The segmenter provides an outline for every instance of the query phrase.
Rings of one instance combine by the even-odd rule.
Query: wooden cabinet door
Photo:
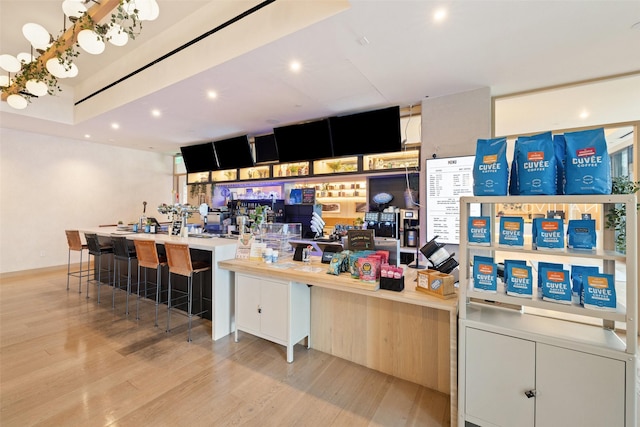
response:
[[[535,389],[535,342],[466,327],[466,341],[465,362],[466,366],[465,399],[466,405],[465,412],[469,415],[484,421],[489,425],[508,427],[534,427],[535,398],[529,398],[525,395],[526,391]]]
[[[622,361],[558,347],[538,343],[536,350],[536,387],[537,391],[536,402],[536,425],[547,427],[579,426],[584,427],[613,427],[625,425],[625,365]]]

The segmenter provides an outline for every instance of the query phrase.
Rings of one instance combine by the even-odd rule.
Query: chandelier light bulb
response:
[[[79,32],[77,38],[78,43],[82,49],[88,53],[96,55],[101,54],[105,50],[105,46],[104,42],[100,39],[98,33],[88,29],[86,29]]]
[[[115,24],[108,30],[106,35],[110,43],[116,46],[122,46],[126,45],[129,39],[128,34],[124,31],[120,25]]]
[[[62,4],[62,9],[65,15],[69,17],[73,17],[78,18],[82,16],[87,10],[86,6],[85,6],[81,0],[64,0]]]
[[[16,94],[12,94],[7,97],[7,102],[12,108],[21,110],[26,108],[28,104],[28,102],[25,98],[20,95]]]
[[[26,39],[31,43],[34,48],[38,49],[49,45],[51,37],[49,33],[45,28],[38,24],[32,23],[26,23],[22,28],[23,34]]]
[[[26,82],[26,88],[28,92],[34,95],[39,97],[44,96],[48,94],[48,89],[47,84],[41,81],[33,79]]]
[[[50,58],[46,63],[46,69],[54,76],[58,78],[66,78],[66,70],[64,66],[59,62],[57,58]]]
[[[21,65],[18,59],[12,55],[6,54],[2,54],[0,57],[0,67],[6,71],[15,73],[21,71]]]
[[[24,52],[22,52],[17,55],[17,58],[19,62],[27,64],[31,62],[35,59],[30,53]]]
[[[151,21],[156,20],[159,16],[159,6],[156,0],[152,0],[151,3],[151,11],[149,15],[148,20]]]
[[[76,64],[74,63],[73,62],[70,66],[70,67],[67,71],[65,68],[65,72],[66,78],[72,78],[77,76],[79,72],[79,70]]]
[[[138,18],[142,21],[151,21],[157,19],[159,12],[159,7],[155,1],[156,0],[135,0],[135,7],[138,11]]]

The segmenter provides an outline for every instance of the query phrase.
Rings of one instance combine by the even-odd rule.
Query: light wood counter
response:
[[[277,264],[268,264],[258,261],[231,259],[218,262],[219,268],[263,278],[305,283],[313,286],[311,290],[311,344],[313,348],[450,395],[452,425],[456,425],[457,415],[457,298],[445,300],[415,291],[416,270],[407,268],[405,272],[405,289],[401,292],[364,289],[359,281],[344,272],[339,276],[327,274],[328,264],[321,264],[318,257],[312,257],[313,261],[309,264],[282,258]],[[304,271],[305,268],[322,269],[318,272]]]

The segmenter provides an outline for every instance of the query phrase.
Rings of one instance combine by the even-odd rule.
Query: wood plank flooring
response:
[[[135,299],[131,299],[132,308],[128,318],[124,313],[124,291],[117,294],[115,311],[111,307],[111,287],[102,286],[101,305],[96,304],[96,287],[90,287],[90,300],[77,292],[77,282],[72,280],[70,292],[66,292],[66,269],[47,273],[36,272],[3,278],[0,282],[0,426],[21,426],[298,426],[450,426],[449,396],[312,349],[296,345],[293,364],[286,363],[286,348],[243,333],[236,344],[231,335],[216,342],[211,341],[211,322],[199,319],[194,322],[193,342],[186,343],[186,316],[172,315],[173,331],[165,333],[166,312],[161,309],[160,328],[153,327],[154,305],[148,301],[141,302],[141,320],[135,321]]]

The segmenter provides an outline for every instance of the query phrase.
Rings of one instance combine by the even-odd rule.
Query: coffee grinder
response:
[[[419,211],[411,209],[400,209],[400,222],[399,227],[401,243],[402,247],[417,247],[419,244],[418,238],[419,220]]]

